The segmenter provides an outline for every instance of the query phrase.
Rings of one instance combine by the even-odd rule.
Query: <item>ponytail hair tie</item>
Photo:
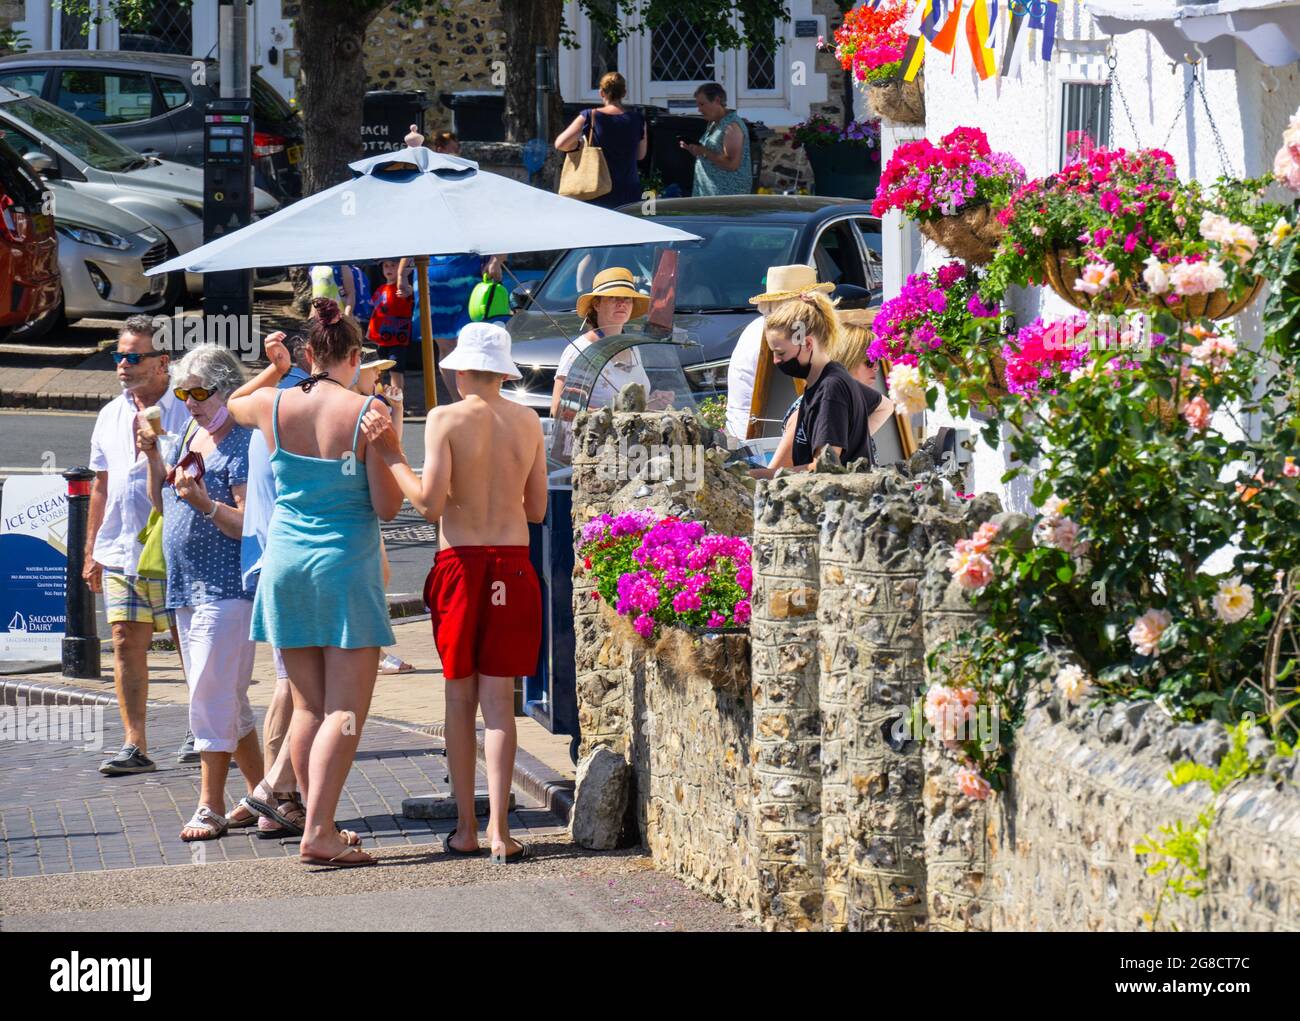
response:
[[[325,326],[332,326],[338,323],[342,316],[342,311],[337,303],[333,299],[322,297],[312,300],[312,307],[316,311],[318,320]]]

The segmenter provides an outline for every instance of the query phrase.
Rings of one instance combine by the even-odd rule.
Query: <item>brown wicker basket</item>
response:
[[[871,83],[867,89],[868,106],[875,115],[897,124],[919,125],[925,122],[924,76],[922,71],[911,82],[897,78],[877,84]]]
[[[992,260],[996,247],[1006,229],[997,219],[991,207],[986,202],[976,206],[963,210],[956,215],[918,223],[919,230],[926,238],[943,247],[954,256],[971,264],[982,265]]]
[[[1256,279],[1252,287],[1235,301],[1227,290],[1220,290],[1207,294],[1185,296],[1177,304],[1164,307],[1169,314],[1180,321],[1188,322],[1203,318],[1219,320],[1235,316],[1251,304],[1261,291],[1264,281],[1262,277]],[[1079,254],[1077,249],[1068,248],[1049,253],[1044,260],[1044,267],[1048,283],[1056,294],[1078,309],[1089,311],[1091,307],[1090,297],[1073,287],[1080,275],[1080,269],[1075,263]],[[1121,283],[1110,291],[1129,308],[1145,305],[1150,299],[1149,294],[1139,291],[1131,281]]]

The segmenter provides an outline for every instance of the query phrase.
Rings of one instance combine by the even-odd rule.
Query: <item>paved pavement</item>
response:
[[[226,861],[296,855],[296,841],[260,840],[251,829],[236,830],[216,842],[185,844],[177,834],[197,806],[199,767],[178,765],[173,754],[186,732],[187,709],[179,704],[154,704],[148,720],[157,772],[110,779],[99,774],[96,767],[122,743],[122,727],[111,707],[104,712],[102,750],[88,750],[69,741],[0,741],[0,774],[6,778],[0,796],[0,878],[161,865],[189,864],[197,860]],[[424,844],[454,828],[454,820],[410,820],[402,817],[402,798],[450,793],[442,741],[432,736],[372,720],[365,725],[361,745],[340,802],[338,823],[359,833],[368,848]],[[534,799],[517,795],[518,808],[509,821],[524,834],[558,832],[563,823]],[[228,809],[247,787],[234,769],[227,787]],[[479,772],[477,789],[486,790],[486,778]]]

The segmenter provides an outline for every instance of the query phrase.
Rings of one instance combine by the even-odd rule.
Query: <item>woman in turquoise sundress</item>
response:
[[[404,499],[390,471],[379,458],[367,458],[367,442],[359,430],[360,420],[373,400],[352,391],[360,372],[361,337],[354,321],[343,316],[336,301],[315,299],[308,346],[316,372],[296,387],[281,391],[274,386],[292,365],[287,348],[273,335],[266,344],[270,367],[234,393],[227,407],[237,423],[260,430],[267,440],[277,494],[253,608],[252,637],[281,649],[293,687],[294,715],[290,731],[291,757],[307,805],[300,857],[305,863],[350,866],[374,864],[373,858],[350,843],[334,824],[335,810],[358,744],[376,679],[380,647],[394,643],[381,574],[379,521],[394,518]]]

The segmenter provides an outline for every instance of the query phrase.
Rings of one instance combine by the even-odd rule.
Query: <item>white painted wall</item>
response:
[[[1289,115],[1300,106],[1300,71],[1295,67],[1263,69],[1249,49],[1236,43],[1236,67],[1206,71],[1205,92],[1229,159],[1229,167],[1221,168],[1208,112],[1195,90],[1185,102],[1191,66],[1174,66],[1154,38],[1143,30],[1114,37],[1118,90],[1112,89],[1113,121],[1112,145],[1128,148],[1163,147],[1175,158],[1181,178],[1211,181],[1223,173],[1252,176],[1269,172]],[[1033,178],[1058,170],[1061,85],[1068,81],[1104,81],[1107,73],[1104,51],[1107,42],[1079,3],[1062,3],[1055,51],[1051,62],[1025,62],[1021,79],[979,80],[972,68],[963,33],[959,33],[955,75],[951,70],[953,57],[931,50],[926,54],[926,136],[935,141],[958,125],[975,125],[986,131],[993,149],[1013,152]],[[1003,454],[980,443],[974,455],[975,491],[997,491],[1011,509],[1027,510],[1027,486],[1008,491],[999,481],[1006,468]],[[1016,289],[1007,302],[1021,325],[1040,315],[1067,315],[1076,311],[1047,289]],[[1260,301],[1236,320],[1239,342],[1258,342]],[[923,267],[931,270],[947,261],[946,252],[924,241]],[[942,406],[927,417],[926,432],[954,421]],[[886,262],[887,281],[901,282],[906,267],[891,270]],[[1119,92],[1126,98],[1133,125],[1126,114]],[[962,423],[976,431],[981,423]]]

